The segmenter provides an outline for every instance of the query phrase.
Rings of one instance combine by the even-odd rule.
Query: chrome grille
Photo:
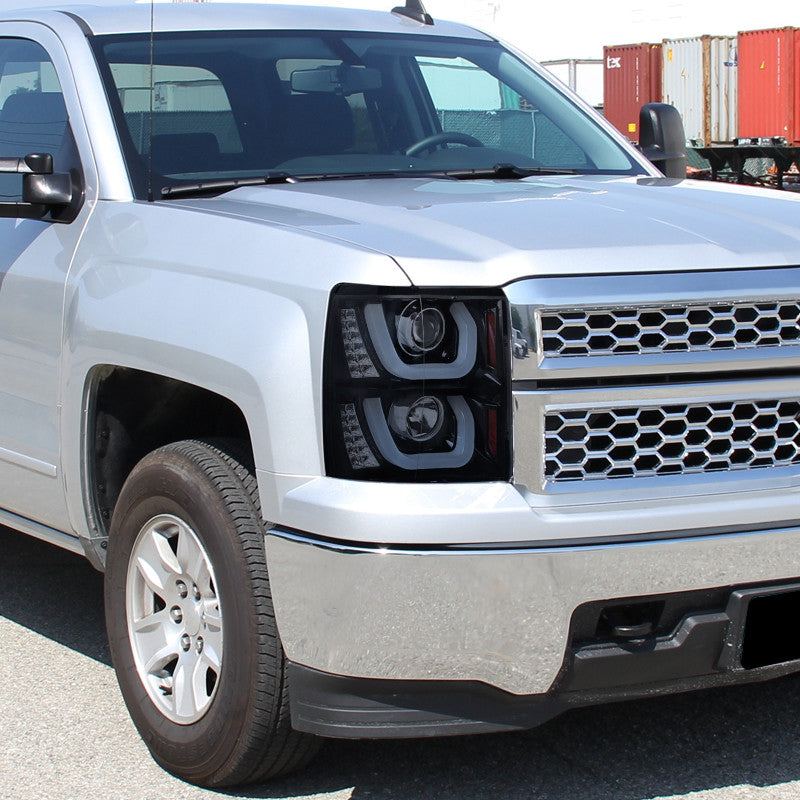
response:
[[[539,312],[542,352],[545,357],[602,356],[743,349],[800,344],[800,302],[782,300],[758,302],[725,302],[648,306],[544,309]]]
[[[785,466],[800,463],[800,400],[750,400],[603,408],[550,410],[545,415],[545,478],[551,482],[647,477]]]

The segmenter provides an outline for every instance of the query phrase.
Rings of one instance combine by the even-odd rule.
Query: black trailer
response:
[[[688,165],[698,171],[692,177],[770,186],[780,189],[789,188],[800,188],[799,183],[785,179],[788,172],[800,171],[800,147],[790,146],[783,144],[720,144],[707,147],[687,147]],[[767,162],[772,162],[774,166],[773,170],[764,170],[763,165]],[[753,169],[748,162],[752,165],[754,158],[762,168]]]

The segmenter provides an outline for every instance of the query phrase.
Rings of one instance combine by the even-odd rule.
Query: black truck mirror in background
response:
[[[648,103],[641,108],[639,127],[639,148],[648,159],[669,178],[685,178],[687,164],[685,134],[680,112],[673,106],[662,103]]]
[[[0,217],[9,218],[43,219],[50,211],[54,220],[71,222],[75,215],[68,212],[75,196],[73,176],[68,173],[53,173],[53,155],[44,153],[35,153],[19,158],[0,158],[0,174],[22,174],[22,201],[0,202]]]

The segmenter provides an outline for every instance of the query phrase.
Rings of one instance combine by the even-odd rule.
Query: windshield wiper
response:
[[[540,175],[576,175],[581,173],[575,169],[550,167],[522,167],[512,164],[497,164],[489,168],[463,169],[454,169],[441,171],[443,175],[461,180],[478,179],[520,179]]]
[[[260,176],[244,178],[208,180],[189,184],[181,184],[162,188],[161,195],[163,199],[194,197],[221,194],[240,187],[279,184],[290,184],[320,181],[396,178],[443,178],[452,180],[489,179],[518,179],[538,175],[569,175],[580,174],[577,170],[572,169],[541,167],[521,167],[511,164],[498,164],[490,168],[431,170],[376,171],[306,174],[296,175],[280,171]]]
[[[446,178],[451,180],[460,179],[459,175],[451,176],[449,171],[435,170],[404,171],[395,170],[391,171],[375,171],[305,174],[296,175],[284,172],[267,173],[266,175],[246,178],[209,180],[188,184],[181,184],[162,188],[161,193],[162,199],[166,199],[220,194],[240,187],[277,184],[290,184],[320,181],[349,180],[386,178]]]
[[[581,174],[579,170],[567,168],[543,167],[522,167],[512,164],[497,164],[491,167],[455,169],[399,170],[387,172],[336,173],[296,176],[297,181],[304,181],[393,177],[402,178],[447,178],[452,180],[485,179],[519,179],[539,175],[574,175]]]
[[[262,176],[243,178],[207,180],[189,184],[181,184],[161,188],[161,196],[165,199],[180,197],[191,197],[224,193],[239,187],[278,184],[297,183],[300,179],[292,174],[284,172],[274,172]]]

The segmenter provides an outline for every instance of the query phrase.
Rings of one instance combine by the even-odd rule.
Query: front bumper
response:
[[[800,575],[800,527],[628,543],[549,548],[481,546],[466,548],[381,547],[320,540],[296,531],[274,528],[267,533],[266,546],[276,618],[285,651],[290,662],[332,675],[381,680],[478,682],[514,695],[541,695],[553,689],[571,645],[571,621],[578,606],[599,601],[685,593],[720,587],[788,583]],[[730,674],[735,665],[718,668]],[[709,669],[717,671],[714,657]]]

